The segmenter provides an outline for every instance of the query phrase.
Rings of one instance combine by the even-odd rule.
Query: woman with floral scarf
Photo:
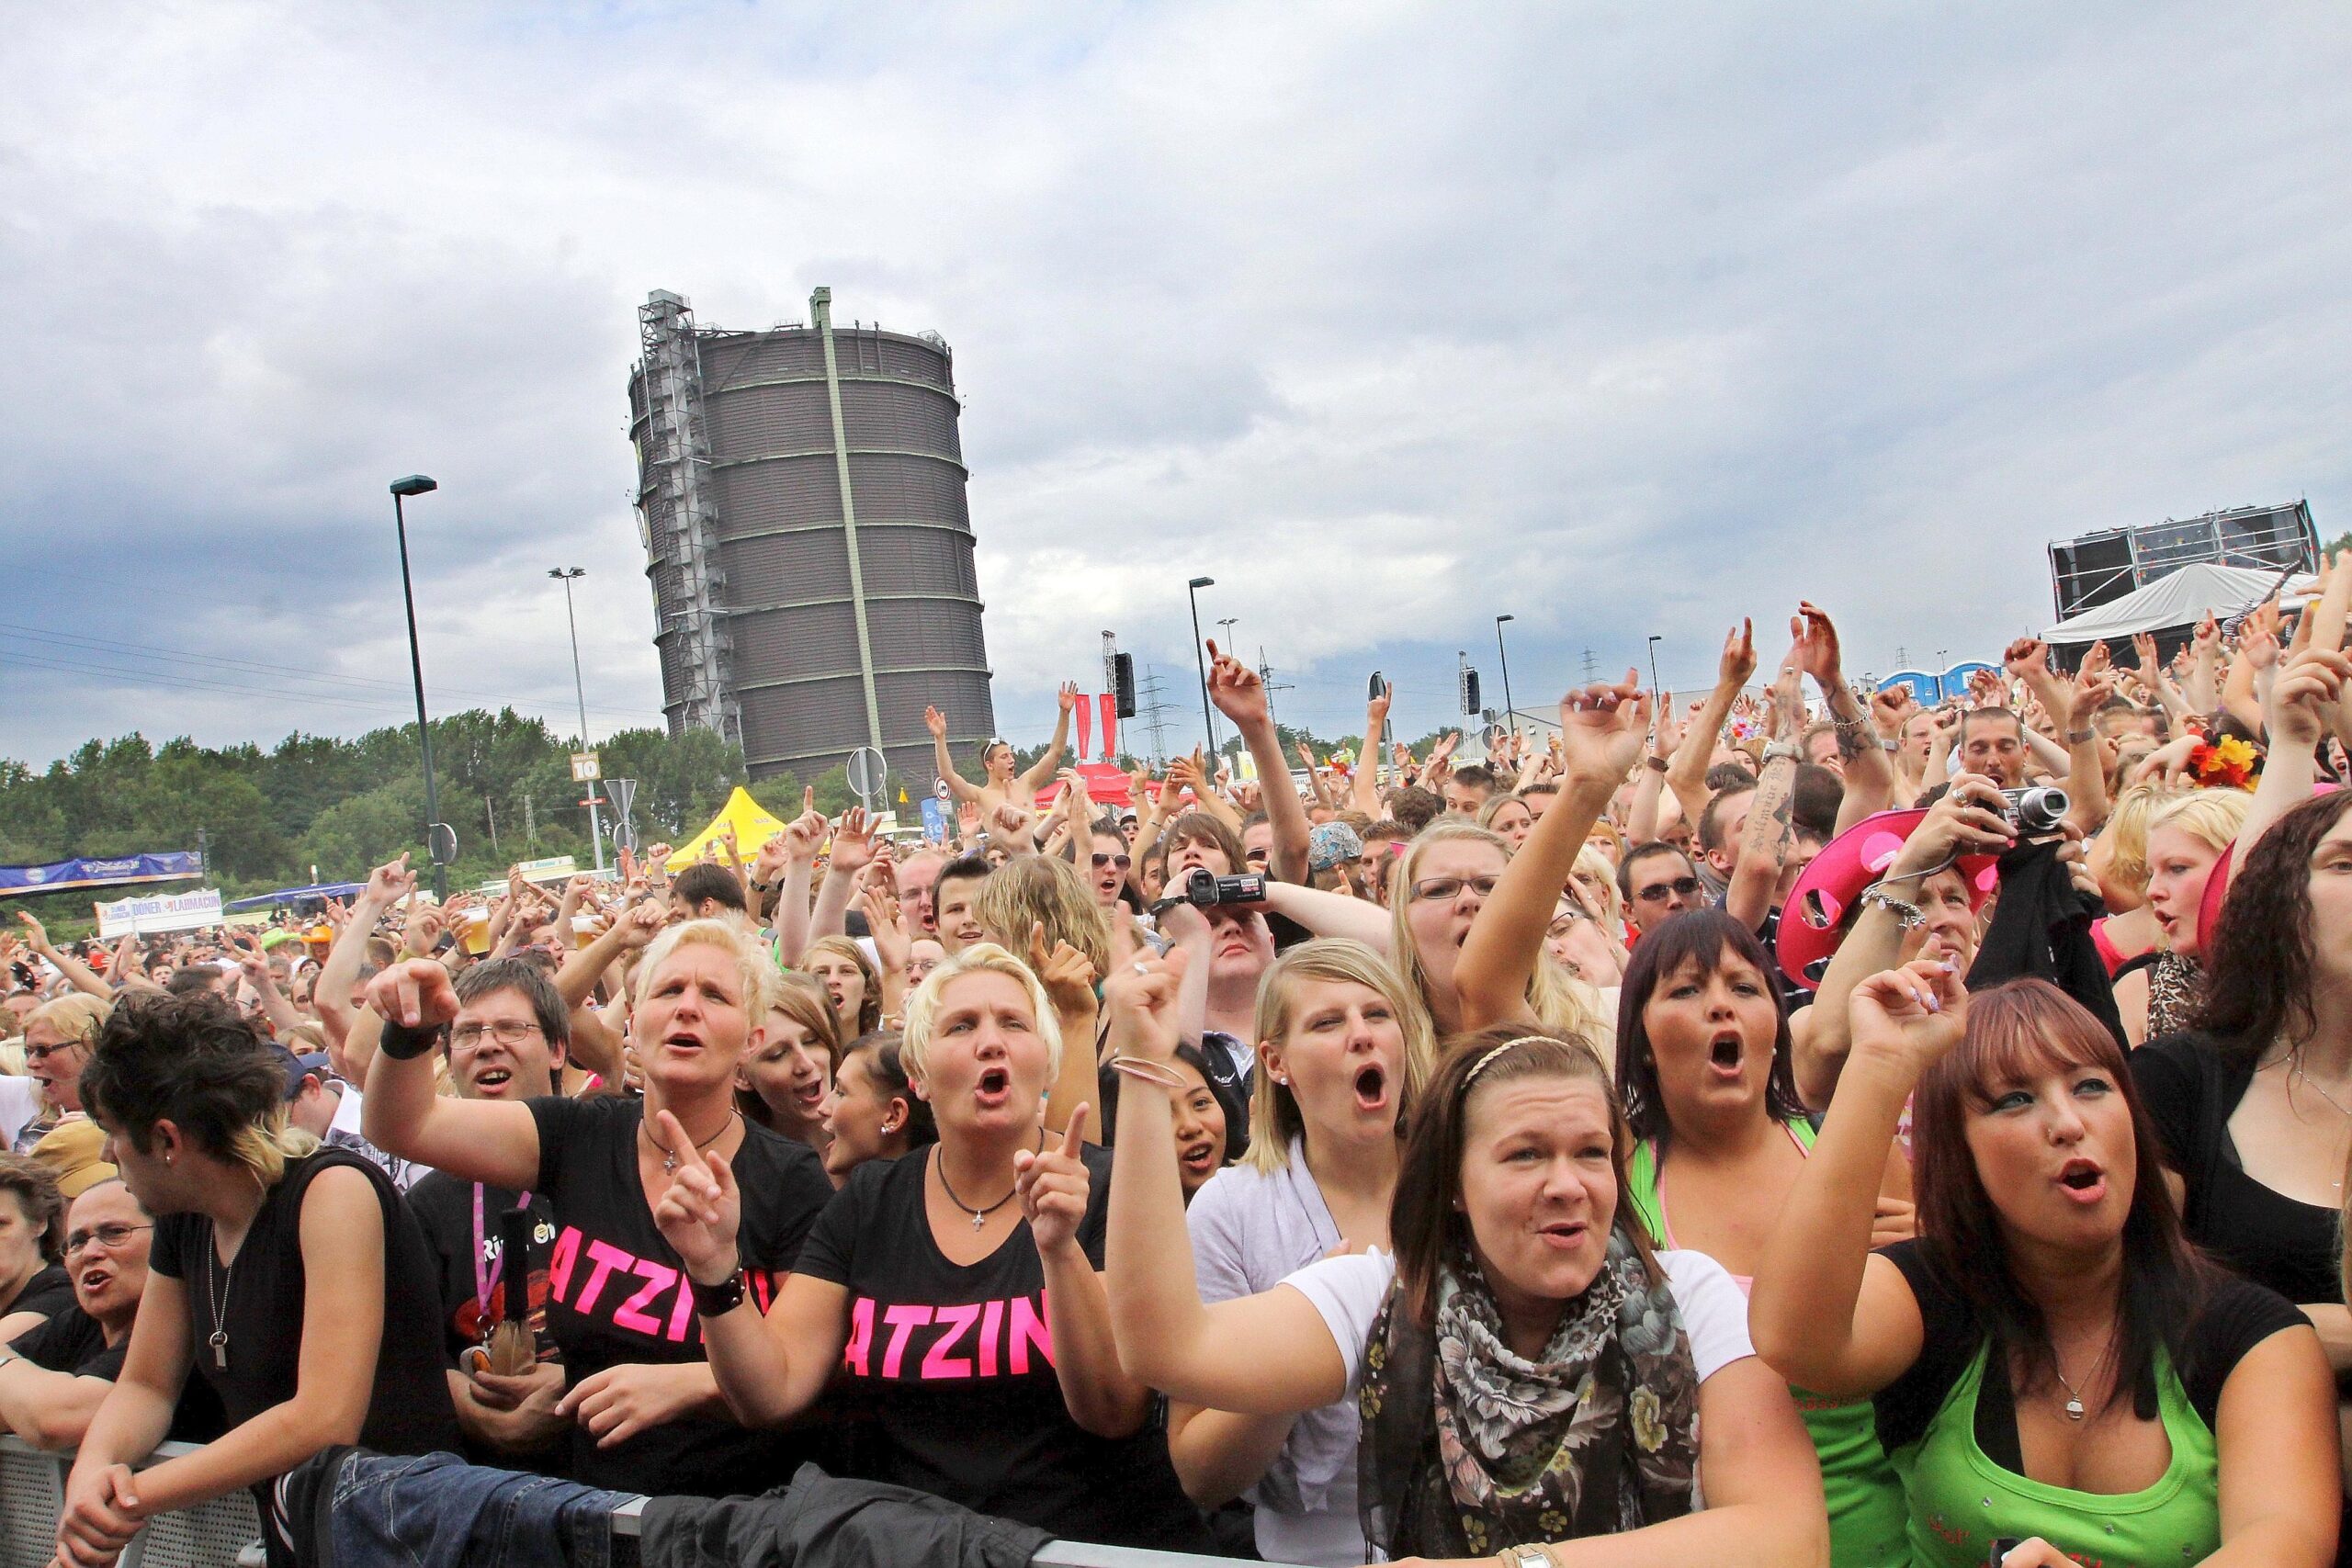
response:
[[[1501,1561],[1509,1568],[1665,1562],[1808,1565],[1826,1561],[1826,1527],[1819,1468],[1784,1383],[1752,1355],[1741,1293],[1719,1266],[1698,1253],[1654,1252],[1620,1201],[1627,1142],[1607,1069],[1589,1045],[1499,1029],[1452,1042],[1412,1120],[1390,1222],[1396,1253],[1329,1257],[1261,1293],[1204,1306],[1196,1293],[1174,1165],[1167,1064],[1177,1040],[1174,1002],[1187,957],[1181,953],[1123,963],[1105,984],[1114,1068],[1134,1079],[1120,1095],[1105,1275],[1120,1359],[1130,1374],[1177,1399],[1244,1414],[1287,1415],[1354,1396],[1363,1417],[1359,1501],[1368,1542],[1382,1557]]]

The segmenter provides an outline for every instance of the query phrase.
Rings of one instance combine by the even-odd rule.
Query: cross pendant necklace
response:
[[[962,1200],[955,1192],[945,1174],[944,1157],[935,1154],[933,1163],[944,1193],[958,1209],[970,1214],[972,1228],[977,1232],[983,1228],[987,1216],[1011,1201],[1019,1191],[1018,1179],[1005,1195],[985,1208],[977,1208]],[[1043,1141],[1041,1129],[1040,1148]]]

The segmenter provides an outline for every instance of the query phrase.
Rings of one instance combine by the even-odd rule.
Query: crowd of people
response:
[[[1883,1565],[2215,1562],[2310,1568],[2343,1560],[2347,1168],[2352,1168],[2352,825],[2348,558],[2303,603],[2198,626],[2176,659],[2094,646],[2069,673],[2030,639],[1950,701],[1850,685],[1829,616],[1804,604],[1767,682],[1743,624],[1702,700],[1602,682],[1482,750],[1387,748],[1379,694],[1354,757],[1286,757],[1259,676],[1210,644],[1209,697],[1242,738],[1254,778],[1184,757],[1101,807],[1055,744],[1025,773],[1001,739],[960,768],[934,711],[938,773],[962,810],[951,842],[896,842],[861,811],[803,814],[754,852],[624,857],[617,875],[434,902],[401,856],[320,915],[167,938],[62,944],[18,915],[0,1107],[0,1421],[27,1441],[76,1453],[56,1535],[62,1563],[103,1568],[153,1515],[251,1488],[273,1562],[308,1560],[280,1478],[339,1446],[469,1461],[648,1496],[758,1495],[813,1462],[1074,1540],[1335,1567],[1377,1560]],[[166,1437],[201,1445],[141,1469]]]

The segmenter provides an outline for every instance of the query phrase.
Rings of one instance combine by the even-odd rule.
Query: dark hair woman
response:
[[[1121,1092],[1108,1281],[1120,1358],[1131,1372],[1175,1399],[1261,1416],[1315,1410],[1352,1395],[1363,1412],[1359,1510],[1368,1545],[1390,1558],[1493,1555],[1536,1568],[1581,1561],[1580,1538],[1623,1535],[1611,1559],[1818,1563],[1827,1540],[1817,1467],[1784,1383],[1751,1354],[1740,1294],[1718,1264],[1693,1252],[1654,1254],[1621,1198],[1627,1142],[1605,1067],[1589,1045],[1499,1030],[1450,1043],[1411,1122],[1389,1223],[1396,1251],[1330,1257],[1290,1276],[1281,1287],[1204,1306],[1196,1292],[1173,1160],[1169,1061],[1176,1043],[1175,999],[1185,955],[1125,966],[1107,981],[1114,1066],[1136,1079]]]
[[[2132,1073],[2179,1182],[2188,1235],[2226,1265],[2298,1303],[2314,1325],[2339,1376],[2352,1371],[2352,1326],[2337,1267],[2343,1175],[2352,1150],[2352,792],[2336,791],[2291,808],[2243,857],[2215,930],[2207,935],[2204,1001],[2194,1032],[2154,1040],[2131,1055]]]
[[[1722,1264],[1746,1292],[1779,1213],[1815,1143],[1793,1085],[1791,1034],[1774,964],[1747,925],[1712,908],[1673,916],[1647,932],[1636,946],[1619,999],[1617,1079],[1635,1143],[1627,1171],[1626,1200],[1659,1245],[1701,1251]],[[1821,1460],[1835,1564],[1858,1567],[1898,1562],[1905,1556],[1905,1513],[1900,1483],[1877,1439],[1868,1400],[1823,1398],[1800,1389],[1792,1391]],[[1902,1241],[1913,1233],[1909,1202],[1882,1194],[1872,1242]]]
[[[2044,980],[2020,980],[1970,997],[1947,964],[1923,961],[1873,976],[1852,992],[1850,1052],[1816,1147],[1791,1194],[1754,1287],[1751,1323],[1760,1348],[1792,1381],[1836,1396],[1872,1396],[1883,1439],[1905,1470],[1912,1560],[1925,1568],[1976,1568],[2004,1537],[2022,1542],[1997,1559],[2010,1568],[2053,1568],[2075,1562],[2241,1563],[2319,1568],[2334,1555],[2338,1492],[2333,1382],[2313,1331],[2288,1302],[2206,1265],[2188,1244],[2116,1041],[2087,1010]],[[1898,1113],[1913,1089],[1921,1239],[1871,1251],[1873,1201]]]
[[[123,1003],[109,1018],[80,1084],[85,1103],[108,1134],[121,1179],[156,1220],[146,1286],[121,1375],[93,1419],[75,1463],[60,1524],[60,1554],[74,1564],[109,1563],[145,1517],[253,1486],[266,1519],[275,1519],[269,1483],[332,1443],[359,1443],[387,1453],[417,1454],[456,1447],[459,1435],[442,1368],[436,1272],[421,1231],[386,1177],[370,1161],[288,1127],[283,1055],[223,998],[205,993]],[[198,1452],[130,1472],[165,1435],[191,1370],[219,1394],[231,1429]],[[293,1561],[281,1529],[265,1529],[271,1562]]]
[[[834,1077],[834,1094],[824,1122],[829,1140],[824,1156],[828,1174],[839,1188],[857,1166],[872,1159],[891,1159],[936,1141],[938,1134],[928,1103],[913,1089],[903,1064],[901,1036],[894,1032],[864,1035],[845,1047]]]

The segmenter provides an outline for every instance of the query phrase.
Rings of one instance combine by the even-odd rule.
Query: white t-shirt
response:
[[[36,1121],[42,1110],[40,1081],[29,1077],[0,1076],[0,1143],[13,1148],[19,1134],[25,1127]]]
[[[1747,1329],[1747,1301],[1723,1266],[1705,1254],[1685,1250],[1662,1250],[1657,1254],[1691,1347],[1698,1381],[1702,1383],[1723,1366],[1755,1354]],[[1323,1259],[1288,1277],[1283,1283],[1301,1291],[1319,1311],[1345,1361],[1351,1396],[1358,1391],[1364,1348],[1373,1325],[1396,1273],[1391,1255],[1374,1252]]]

